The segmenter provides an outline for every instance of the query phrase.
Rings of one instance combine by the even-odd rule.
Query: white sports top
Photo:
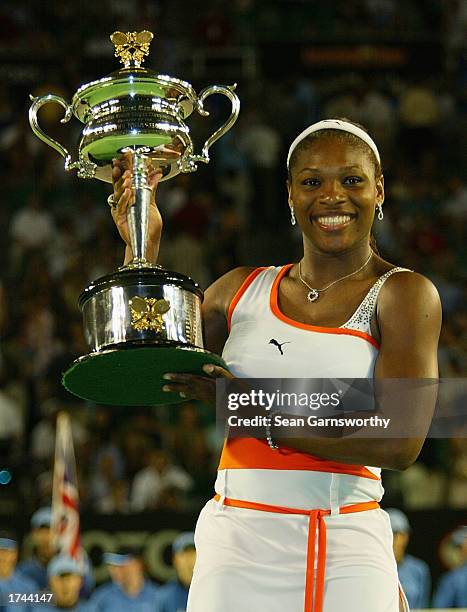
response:
[[[238,377],[261,378],[372,378],[379,346],[369,331],[380,289],[388,277],[397,272],[410,271],[405,268],[396,267],[388,271],[377,280],[350,319],[338,328],[323,327],[299,323],[289,318],[280,311],[278,303],[279,283],[293,264],[279,267],[258,268],[249,275],[235,295],[229,309],[230,332],[222,355],[232,373]],[[340,506],[374,500],[380,500],[384,492],[381,482],[380,468],[345,464],[316,457],[290,449],[271,450],[265,441],[251,438],[229,439],[224,446],[215,487],[218,494],[227,497],[276,505],[337,510]]]

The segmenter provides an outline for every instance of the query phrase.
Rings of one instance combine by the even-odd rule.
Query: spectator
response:
[[[16,593],[26,594],[35,592],[37,589],[35,584],[20,574],[16,570],[16,566],[18,558],[18,543],[16,535],[12,532],[8,531],[0,531],[0,609],[4,612],[30,612],[29,606],[20,602],[9,605],[8,595]]]
[[[29,250],[43,247],[48,245],[54,237],[54,223],[50,212],[42,208],[42,203],[39,197],[35,194],[30,197],[25,207],[19,210],[13,217],[11,221],[11,235],[16,244],[13,256],[14,263],[22,260],[23,255]]]
[[[403,504],[405,508],[410,510],[429,509],[444,507],[446,500],[447,474],[446,466],[436,454],[438,440],[434,440],[428,439],[423,448],[417,461],[405,471],[399,474],[399,479]]]
[[[467,524],[456,530],[452,537],[452,541],[455,546],[459,547],[461,558],[461,565],[443,576],[440,581],[433,600],[433,606],[437,608],[463,608],[467,607]]]
[[[35,460],[48,464],[51,460],[53,456],[55,444],[55,429],[58,412],[63,409],[63,405],[55,397],[50,397],[41,404],[40,408],[42,418],[34,427],[31,434],[31,454]],[[75,446],[79,448],[84,445],[88,437],[88,433],[84,426],[75,419],[72,419],[72,433]]]
[[[121,478],[118,474],[114,456],[110,453],[101,453],[98,459],[95,471],[92,475],[90,481],[90,492],[91,502],[93,506],[97,511],[101,511],[105,504],[104,500],[108,501],[112,494],[112,490],[115,484]]]
[[[421,78],[417,82],[411,83],[402,92],[399,101],[399,112],[401,124],[400,140],[406,149],[407,158],[419,162],[423,154],[434,146],[437,140],[436,131],[440,117],[440,110],[433,86]]]
[[[41,590],[46,589],[49,581],[48,570],[49,563],[54,556],[56,552],[53,547],[51,527],[52,513],[50,506],[44,506],[37,510],[31,517],[31,524],[32,530],[31,534],[33,545],[33,555],[31,559],[23,561],[18,565],[18,571],[24,576],[28,578],[35,584],[37,589]],[[85,554],[84,566],[85,568],[84,573],[83,594],[88,595],[94,587],[95,582],[92,572],[92,567],[89,560]]]
[[[22,561],[18,566],[18,571],[25,577],[34,583],[39,590],[46,588],[48,583],[47,574],[47,566],[54,554],[52,546],[52,540],[50,527],[52,515],[50,507],[41,507],[31,516],[31,536],[33,547],[33,554],[30,559]]]
[[[174,430],[172,444],[172,451],[183,469],[193,478],[194,490],[190,492],[190,497],[196,504],[196,508],[203,504],[205,499],[209,497],[212,487],[211,467],[212,457],[207,441],[206,430],[202,425],[200,407],[193,402],[185,402],[178,412],[178,418]]]
[[[167,583],[159,589],[157,600],[158,604],[157,608],[157,612],[185,612],[187,605],[189,587],[191,583],[196,556],[194,537],[194,533],[190,532],[183,532],[174,541],[172,546],[173,560],[173,564],[177,575],[176,579]]]
[[[407,546],[409,542],[411,529],[406,515],[401,511],[395,508],[391,508],[386,510],[389,515],[391,526],[393,533],[393,548],[397,564],[399,579],[411,609],[422,609],[428,607],[431,588],[431,579],[429,567],[424,561],[406,553]]]
[[[378,88],[369,86],[368,90],[364,94],[360,104],[360,113],[373,137],[378,143],[383,152],[384,158],[388,160],[388,156],[392,153],[396,132],[396,119],[394,110],[389,97]]]
[[[166,491],[171,492],[173,488],[179,493],[188,492],[192,486],[192,479],[183,469],[171,463],[168,453],[162,449],[153,448],[147,452],[146,463],[147,466],[138,472],[134,477],[131,494],[131,506],[134,511],[139,512],[156,508],[160,505]]]
[[[156,610],[157,595],[159,587],[145,576],[144,568],[141,553],[138,549],[131,547],[122,547],[115,553],[104,553],[104,560],[108,567],[112,582],[107,583],[96,589],[89,602],[92,607],[93,612],[141,612],[145,610]]]
[[[467,217],[467,184],[458,176],[453,176],[448,183],[449,195],[443,204],[443,210],[448,214],[451,219],[460,223],[463,223]]]
[[[248,205],[251,200],[252,194],[252,188],[251,181],[248,174],[243,170],[232,167],[227,167],[219,177],[217,188],[223,200],[227,200],[232,202],[232,206],[241,220],[241,225],[246,225],[248,221]]]
[[[32,607],[32,612],[53,612],[54,610],[65,609],[71,612],[84,612],[89,610],[88,604],[80,600],[80,592],[83,581],[83,572],[78,563],[71,557],[64,555],[57,555],[49,563],[47,569],[47,574],[50,590],[54,598],[53,602],[47,604],[43,603],[38,604]]]
[[[20,444],[24,428],[24,420],[20,403],[9,395],[7,393],[5,389],[6,381],[3,375],[0,363],[0,457],[7,455],[14,450],[14,447]]]
[[[277,220],[279,185],[277,169],[282,145],[280,136],[276,128],[269,125],[259,113],[251,112],[245,118],[245,128],[243,132],[240,147],[249,160],[252,168],[253,190],[254,188],[253,203],[257,215],[261,215],[270,228]]]
[[[205,250],[203,244],[200,240],[186,232],[181,232],[172,238],[165,246],[163,256],[161,260],[168,269],[173,269],[193,278],[204,288],[209,284],[208,279],[208,273],[205,260]]]
[[[128,483],[124,480],[115,480],[110,484],[110,489],[106,495],[102,497],[96,507],[97,511],[102,514],[115,514],[113,513],[127,514],[131,512],[131,509],[129,501],[129,490]]]
[[[449,443],[450,468],[451,474],[449,485],[448,498],[450,507],[460,509],[467,507],[467,438],[450,438]],[[463,403],[462,409],[464,411],[460,414],[465,414],[465,395],[461,400]]]

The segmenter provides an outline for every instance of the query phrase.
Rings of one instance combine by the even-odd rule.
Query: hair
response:
[[[324,129],[310,134],[297,144],[291,155],[288,170],[288,182],[291,183],[292,177],[292,169],[302,151],[309,149],[316,142],[331,137],[341,142],[350,144],[364,153],[368,155],[374,167],[374,172],[375,180],[378,180],[382,175],[382,167],[371,148],[362,140],[357,136],[351,133],[340,130],[330,129]],[[331,117],[329,118],[347,122],[361,129],[369,134],[368,129],[363,125],[343,117]],[[379,255],[374,235],[371,231],[370,238],[370,246],[375,253]]]
[[[291,181],[291,170],[296,161],[299,154],[303,151],[310,148],[316,141],[331,137],[346,143],[348,143],[359,149],[363,152],[368,154],[374,167],[375,177],[377,180],[382,174],[382,167],[371,148],[361,139],[357,136],[351,133],[346,131],[327,128],[312,133],[299,142],[293,151],[290,159],[288,171],[288,180]],[[343,117],[330,117],[333,119],[349,123],[359,128],[370,135],[368,129],[363,125]]]

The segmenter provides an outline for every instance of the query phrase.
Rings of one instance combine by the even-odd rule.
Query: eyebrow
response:
[[[363,168],[360,166],[356,165],[353,165],[349,166],[341,167],[337,170],[342,171],[358,170],[362,172],[363,172]],[[316,172],[320,172],[322,171],[318,168],[306,167],[299,171],[299,174],[306,171]]]

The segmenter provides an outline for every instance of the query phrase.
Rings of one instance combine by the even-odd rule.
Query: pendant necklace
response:
[[[339,282],[356,274],[366,267],[370,260],[374,252],[371,252],[369,256],[362,266],[353,272],[342,277],[332,282],[320,290],[312,287],[306,282],[302,276],[301,271],[301,261],[299,262],[298,271],[299,279],[309,290],[307,297],[308,302],[315,302],[319,298],[320,294]]]

